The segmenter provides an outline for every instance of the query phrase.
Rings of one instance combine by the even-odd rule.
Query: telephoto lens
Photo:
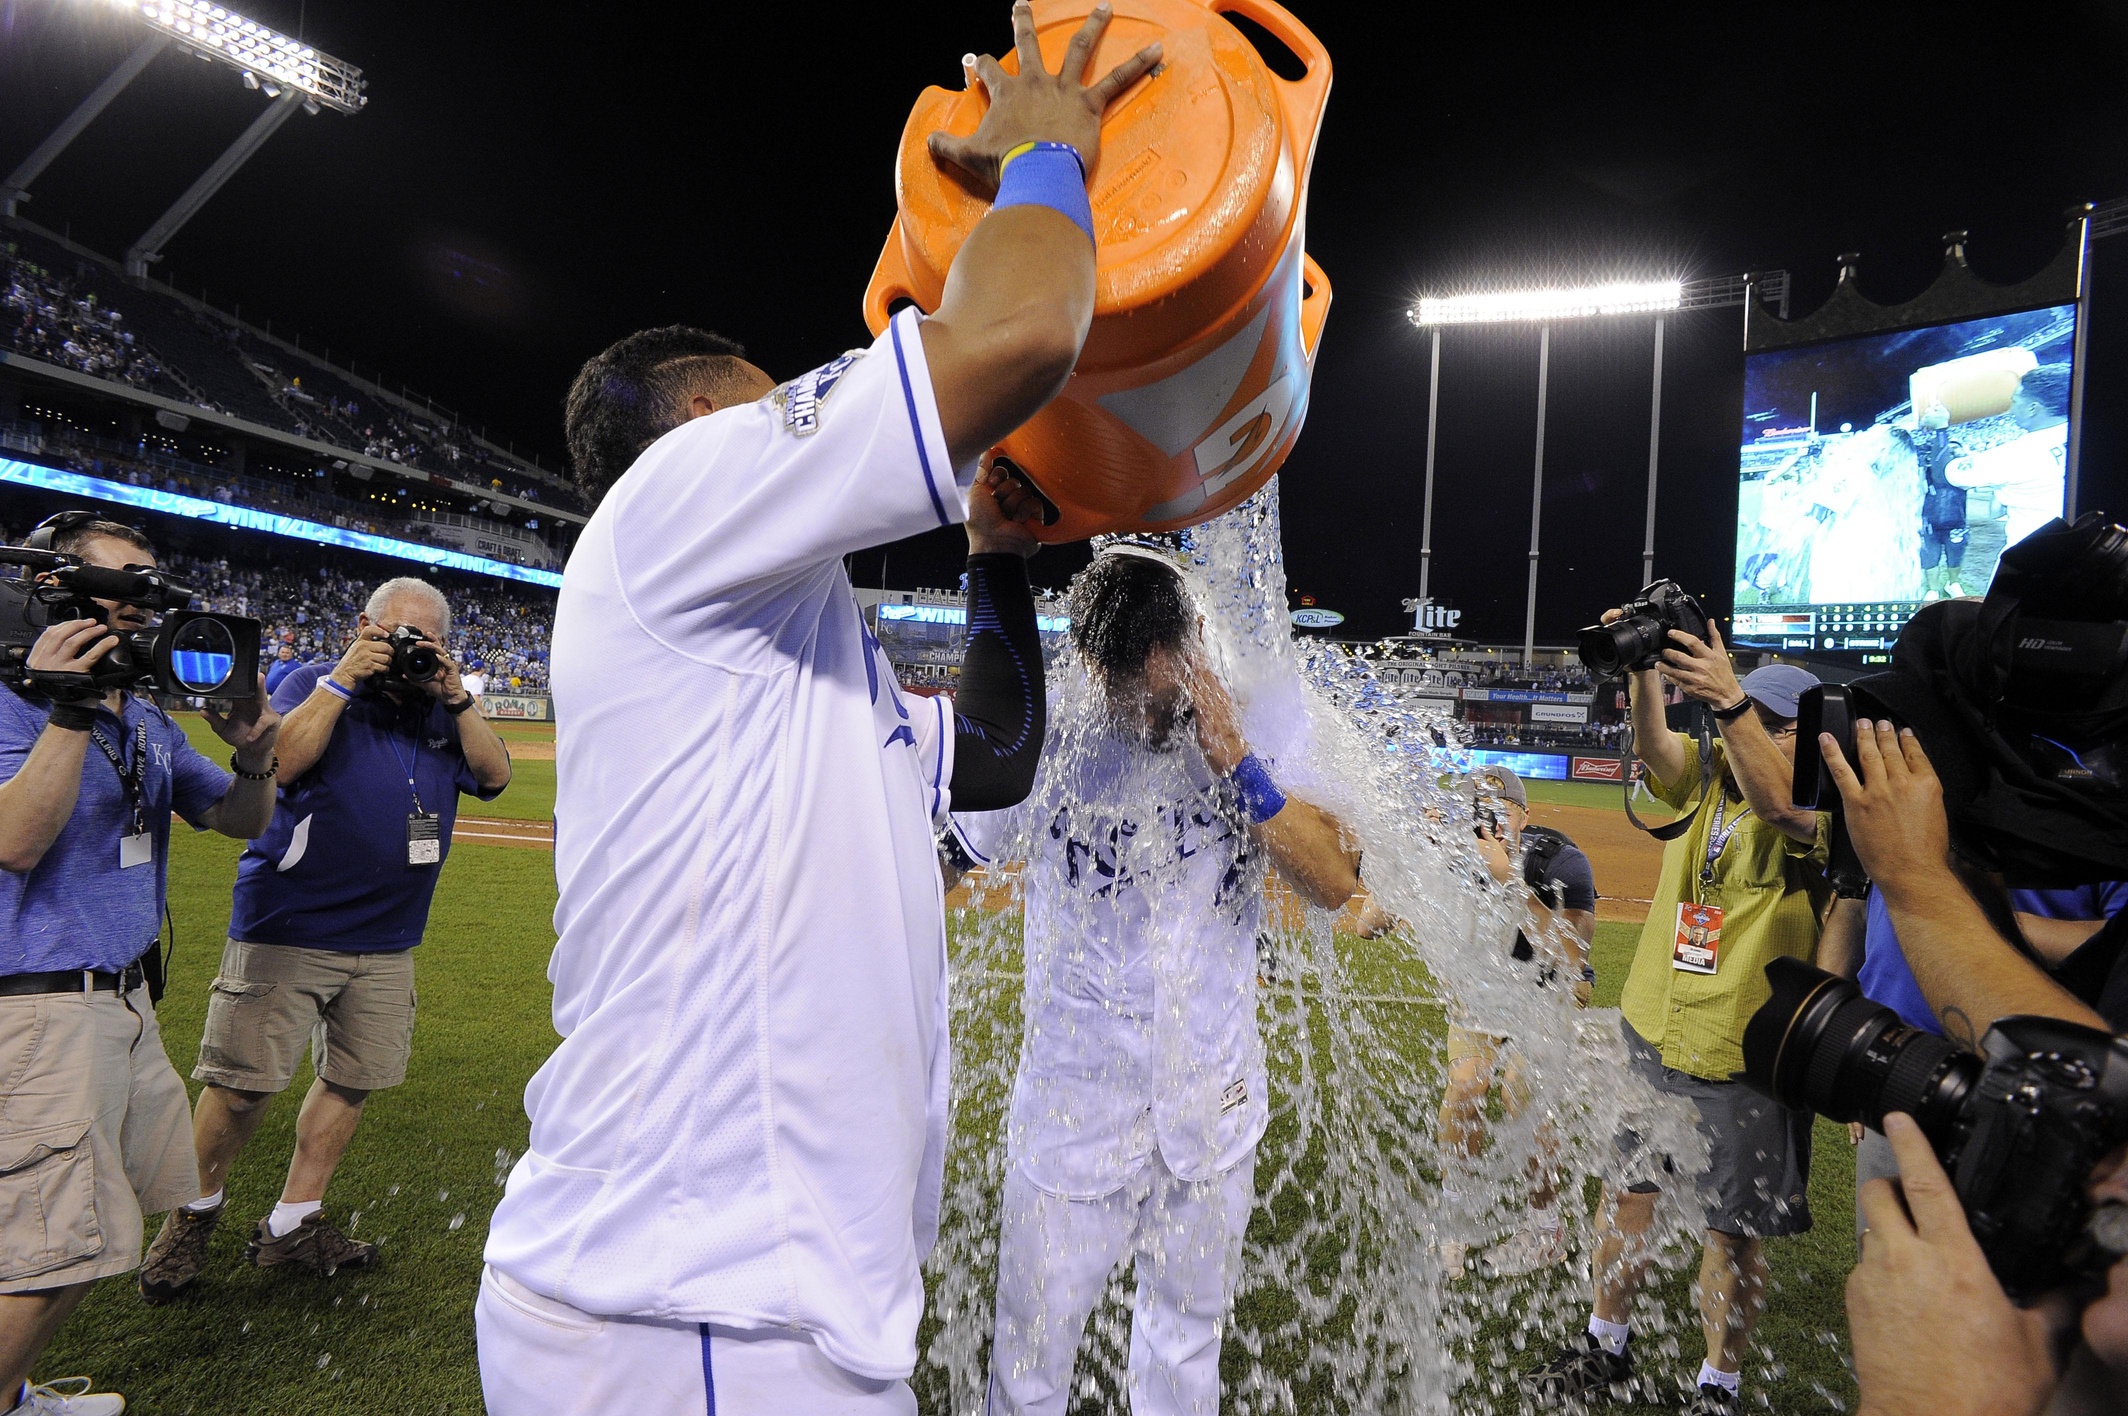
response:
[[[1941,1037],[1905,1025],[1892,1010],[1865,997],[1854,983],[1791,958],[1777,958],[1766,968],[1773,995],[1747,1025],[1743,1040],[1747,1082],[1790,1107],[1811,1110],[1840,1122],[1859,1121],[1881,1131],[1883,1116],[1894,1111],[1910,1113],[1935,1140],[1940,1129],[1954,1125],[1967,1094],[1982,1071],[1982,1059]]]

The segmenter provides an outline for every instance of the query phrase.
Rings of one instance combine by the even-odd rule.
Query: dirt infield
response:
[[[458,816],[453,831],[453,843],[472,841],[483,844],[545,850],[553,848],[553,834],[551,822],[504,818]]]
[[[1593,867],[1599,893],[1598,919],[1638,923],[1644,920],[1659,877],[1663,846],[1633,826],[1621,810],[1550,804],[1537,801],[1530,806],[1531,822],[1561,831],[1587,854]],[[1669,819],[1670,813],[1659,808],[1652,814],[1636,806],[1651,825]]]

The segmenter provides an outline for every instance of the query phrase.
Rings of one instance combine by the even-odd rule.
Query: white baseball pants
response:
[[[1096,1200],[1065,1199],[1039,1189],[1014,1165],[1005,1180],[988,1416],[1065,1416],[1076,1356],[1084,1328],[1118,1260],[1135,1255],[1137,1284],[1128,1366],[1129,1399],[1132,1416],[1217,1416],[1220,1406],[1219,1349],[1254,1194],[1254,1151],[1221,1176],[1197,1183],[1178,1180],[1157,1153],[1124,1188]]]
[[[741,1330],[707,1324],[594,1316],[536,1294],[491,1268],[485,1268],[475,1314],[481,1375],[488,1416],[716,1416],[915,1416],[917,1405],[907,1382],[867,1379],[834,1365],[806,1335],[775,1330]]]

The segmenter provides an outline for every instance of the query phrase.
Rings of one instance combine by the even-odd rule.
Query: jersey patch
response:
[[[782,411],[782,426],[795,436],[807,436],[817,431],[820,408],[851,365],[864,354],[865,350],[851,350],[825,365],[780,386],[769,396]]]

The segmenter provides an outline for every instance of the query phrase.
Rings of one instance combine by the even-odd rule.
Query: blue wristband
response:
[[[351,701],[353,695],[351,691],[343,687],[329,677],[319,680],[318,686],[322,687],[330,693],[344,701]]]
[[[1066,216],[1093,240],[1092,216],[1080,155],[1067,144],[1042,142],[1011,156],[1005,165],[992,207],[995,211],[1018,205],[1044,205]]]
[[[1247,754],[1228,778],[1235,788],[1241,806],[1251,824],[1262,824],[1276,815],[1286,805],[1286,797],[1276,784],[1265,764],[1253,754]]]

